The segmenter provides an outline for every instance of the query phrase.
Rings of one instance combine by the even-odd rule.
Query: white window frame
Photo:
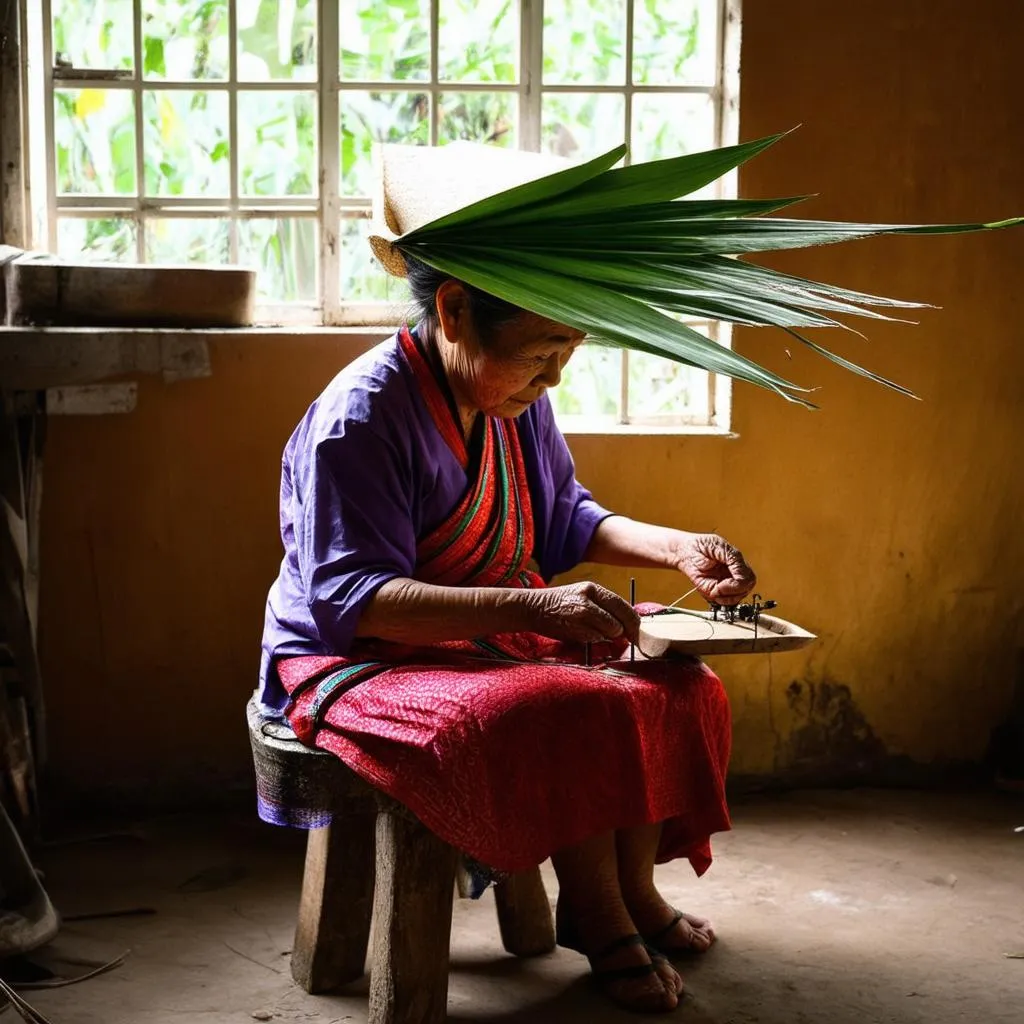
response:
[[[624,96],[624,138],[630,138],[633,97],[644,94],[703,94],[714,102],[715,145],[733,145],[738,139],[739,56],[741,0],[717,0],[718,34],[717,74],[714,85],[635,85],[632,81],[633,28],[635,0],[626,0],[625,83],[609,85],[543,85],[544,0],[520,0],[519,80],[515,83],[440,81],[438,77],[439,0],[430,0],[431,60],[430,79],[381,82],[340,79],[339,0],[317,0],[318,75],[315,83],[288,79],[265,82],[237,81],[236,3],[229,3],[229,79],[180,82],[143,79],[142,0],[134,0],[134,72],[54,68],[51,0],[21,0],[31,54],[41,52],[41,66],[28,74],[29,114],[25,126],[42,123],[45,131],[28,135],[34,246],[57,251],[57,217],[118,216],[135,219],[138,260],[145,260],[145,222],[151,218],[173,216],[229,218],[231,261],[238,260],[238,221],[244,217],[314,217],[319,225],[318,300],[315,304],[259,305],[258,312],[264,322],[336,326],[389,326],[395,323],[395,306],[385,302],[343,302],[339,246],[343,218],[370,216],[371,199],[341,195],[339,98],[344,91],[421,92],[430,96],[430,144],[437,144],[439,97],[445,92],[510,93],[518,96],[517,136],[520,149],[540,150],[543,94],[612,94]],[[143,109],[142,94],[145,89],[227,92],[229,100],[230,194],[227,199],[144,196]],[[137,196],[57,196],[53,96],[56,88],[98,87],[133,91],[135,100]],[[315,90],[318,94],[318,195],[314,197],[245,197],[239,195],[237,92]],[[629,415],[628,351],[622,351],[619,427],[642,426],[654,429],[707,428],[713,431],[728,430],[731,392],[729,379],[708,373],[707,415],[660,417],[640,421]],[[572,431],[609,430],[608,418],[562,417],[563,424]],[[731,344],[730,324],[706,323],[711,338],[726,346]],[[718,184],[719,197],[736,196],[735,171]],[[609,133],[609,147],[621,140],[617,133]]]

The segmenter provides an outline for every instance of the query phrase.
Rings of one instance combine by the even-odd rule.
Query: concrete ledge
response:
[[[9,327],[0,329],[0,387],[12,390],[36,390],[65,385],[83,384],[123,375],[160,373],[169,382],[211,376],[209,344],[220,341],[284,341],[298,337],[346,340],[361,344],[384,339],[393,328],[255,327],[233,329],[127,328]]]

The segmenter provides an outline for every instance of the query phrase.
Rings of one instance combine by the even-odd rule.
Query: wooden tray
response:
[[[712,620],[712,612],[687,611],[683,613],[660,614],[641,618],[640,649],[646,657],[660,657],[671,651],[689,655],[714,655],[782,652],[802,648],[816,639],[815,635],[788,621],[766,614],[760,615],[756,630],[753,623],[738,621],[732,623]]]

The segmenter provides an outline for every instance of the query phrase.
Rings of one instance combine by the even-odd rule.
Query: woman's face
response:
[[[549,388],[558,385],[565,365],[584,339],[584,332],[527,311],[482,339],[469,314],[468,297],[458,282],[446,282],[438,291],[438,308],[441,322],[440,343],[447,373],[458,403],[487,415],[508,418],[519,416]]]

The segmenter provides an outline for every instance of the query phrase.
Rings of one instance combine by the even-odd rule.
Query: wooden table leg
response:
[[[364,973],[373,906],[375,807],[338,817],[331,826],[309,831],[301,898],[291,963],[293,979],[308,993],[326,992],[361,977]]]
[[[521,957],[529,957],[550,953],[555,947],[555,930],[549,901],[538,867],[527,871],[515,873],[495,885],[495,897],[500,931],[504,947],[508,953]]]
[[[442,1024],[446,1020],[449,950],[456,858],[456,851],[402,811],[382,808],[377,818],[377,878],[374,907],[374,938],[368,1024]]]

